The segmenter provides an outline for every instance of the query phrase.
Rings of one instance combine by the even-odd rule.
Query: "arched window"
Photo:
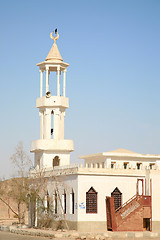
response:
[[[54,136],[54,113],[52,109],[51,114],[51,139],[55,138],[54,137],[53,134]]]
[[[55,214],[57,214],[58,199],[57,192],[55,190]]]
[[[122,194],[118,188],[116,187],[112,193],[111,192],[111,197],[113,197],[114,198],[115,210],[121,206],[122,204]]]
[[[56,214],[57,214],[57,200],[58,202],[57,196],[57,192],[55,191],[53,195],[53,213]]]
[[[74,214],[74,209],[75,195],[73,190],[72,188],[72,193],[70,193],[70,214]]]
[[[55,166],[59,166],[60,162],[60,160],[58,156],[55,156],[53,160],[53,169]]]
[[[50,206],[50,199],[48,191],[47,192],[47,212],[49,212]]]
[[[62,207],[63,209],[62,211],[65,215],[66,213],[66,193],[64,189],[64,193],[62,195]]]
[[[97,193],[93,187],[92,186],[86,194],[86,213],[97,213]]]

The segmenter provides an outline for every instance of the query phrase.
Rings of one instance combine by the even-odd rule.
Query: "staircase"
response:
[[[107,230],[114,231],[144,231],[146,230],[151,231],[152,221],[152,215],[151,198],[152,194],[151,179],[150,182],[150,188],[149,185],[149,181],[147,185],[145,179],[145,190],[144,187],[144,179],[137,179],[137,194],[135,195],[127,201],[117,209],[115,211],[114,198],[115,197],[106,197],[106,203],[107,225]],[[142,191],[141,194],[139,193],[140,185],[141,183],[141,187]],[[151,190],[146,191],[147,187]]]
[[[108,212],[109,212],[110,216],[109,222],[107,223],[108,227],[108,230],[117,231],[139,231],[150,230],[151,209],[151,196],[138,195],[134,195],[134,196],[113,212],[114,202],[112,198],[108,198],[110,199],[110,206],[112,206]],[[149,224],[149,226],[146,225]],[[108,216],[107,219],[108,221]]]
[[[143,231],[144,226],[144,219],[152,218],[151,217],[151,196],[135,195],[125,203],[118,209],[116,211],[115,215],[117,227],[117,231]]]

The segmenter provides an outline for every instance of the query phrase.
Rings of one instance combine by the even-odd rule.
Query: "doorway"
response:
[[[143,218],[143,226],[144,230],[149,231],[151,230],[151,226],[150,228],[151,225],[150,222],[150,218]]]

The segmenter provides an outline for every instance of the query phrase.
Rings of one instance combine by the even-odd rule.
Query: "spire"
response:
[[[53,40],[54,40],[53,46],[52,47],[46,59],[44,60],[48,61],[52,61],[50,62],[57,61],[63,61],[63,60],[57,46],[56,41],[57,39],[58,41],[59,35],[57,32],[57,28],[55,31],[55,33],[58,35],[55,37],[53,37],[53,30],[50,34],[50,38]]]

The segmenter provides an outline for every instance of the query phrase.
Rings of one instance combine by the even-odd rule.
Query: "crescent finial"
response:
[[[53,35],[53,30],[50,34],[50,38],[55,41],[54,42],[55,44],[56,40],[58,40],[59,39],[59,35],[56,31],[57,36],[55,38]]]

